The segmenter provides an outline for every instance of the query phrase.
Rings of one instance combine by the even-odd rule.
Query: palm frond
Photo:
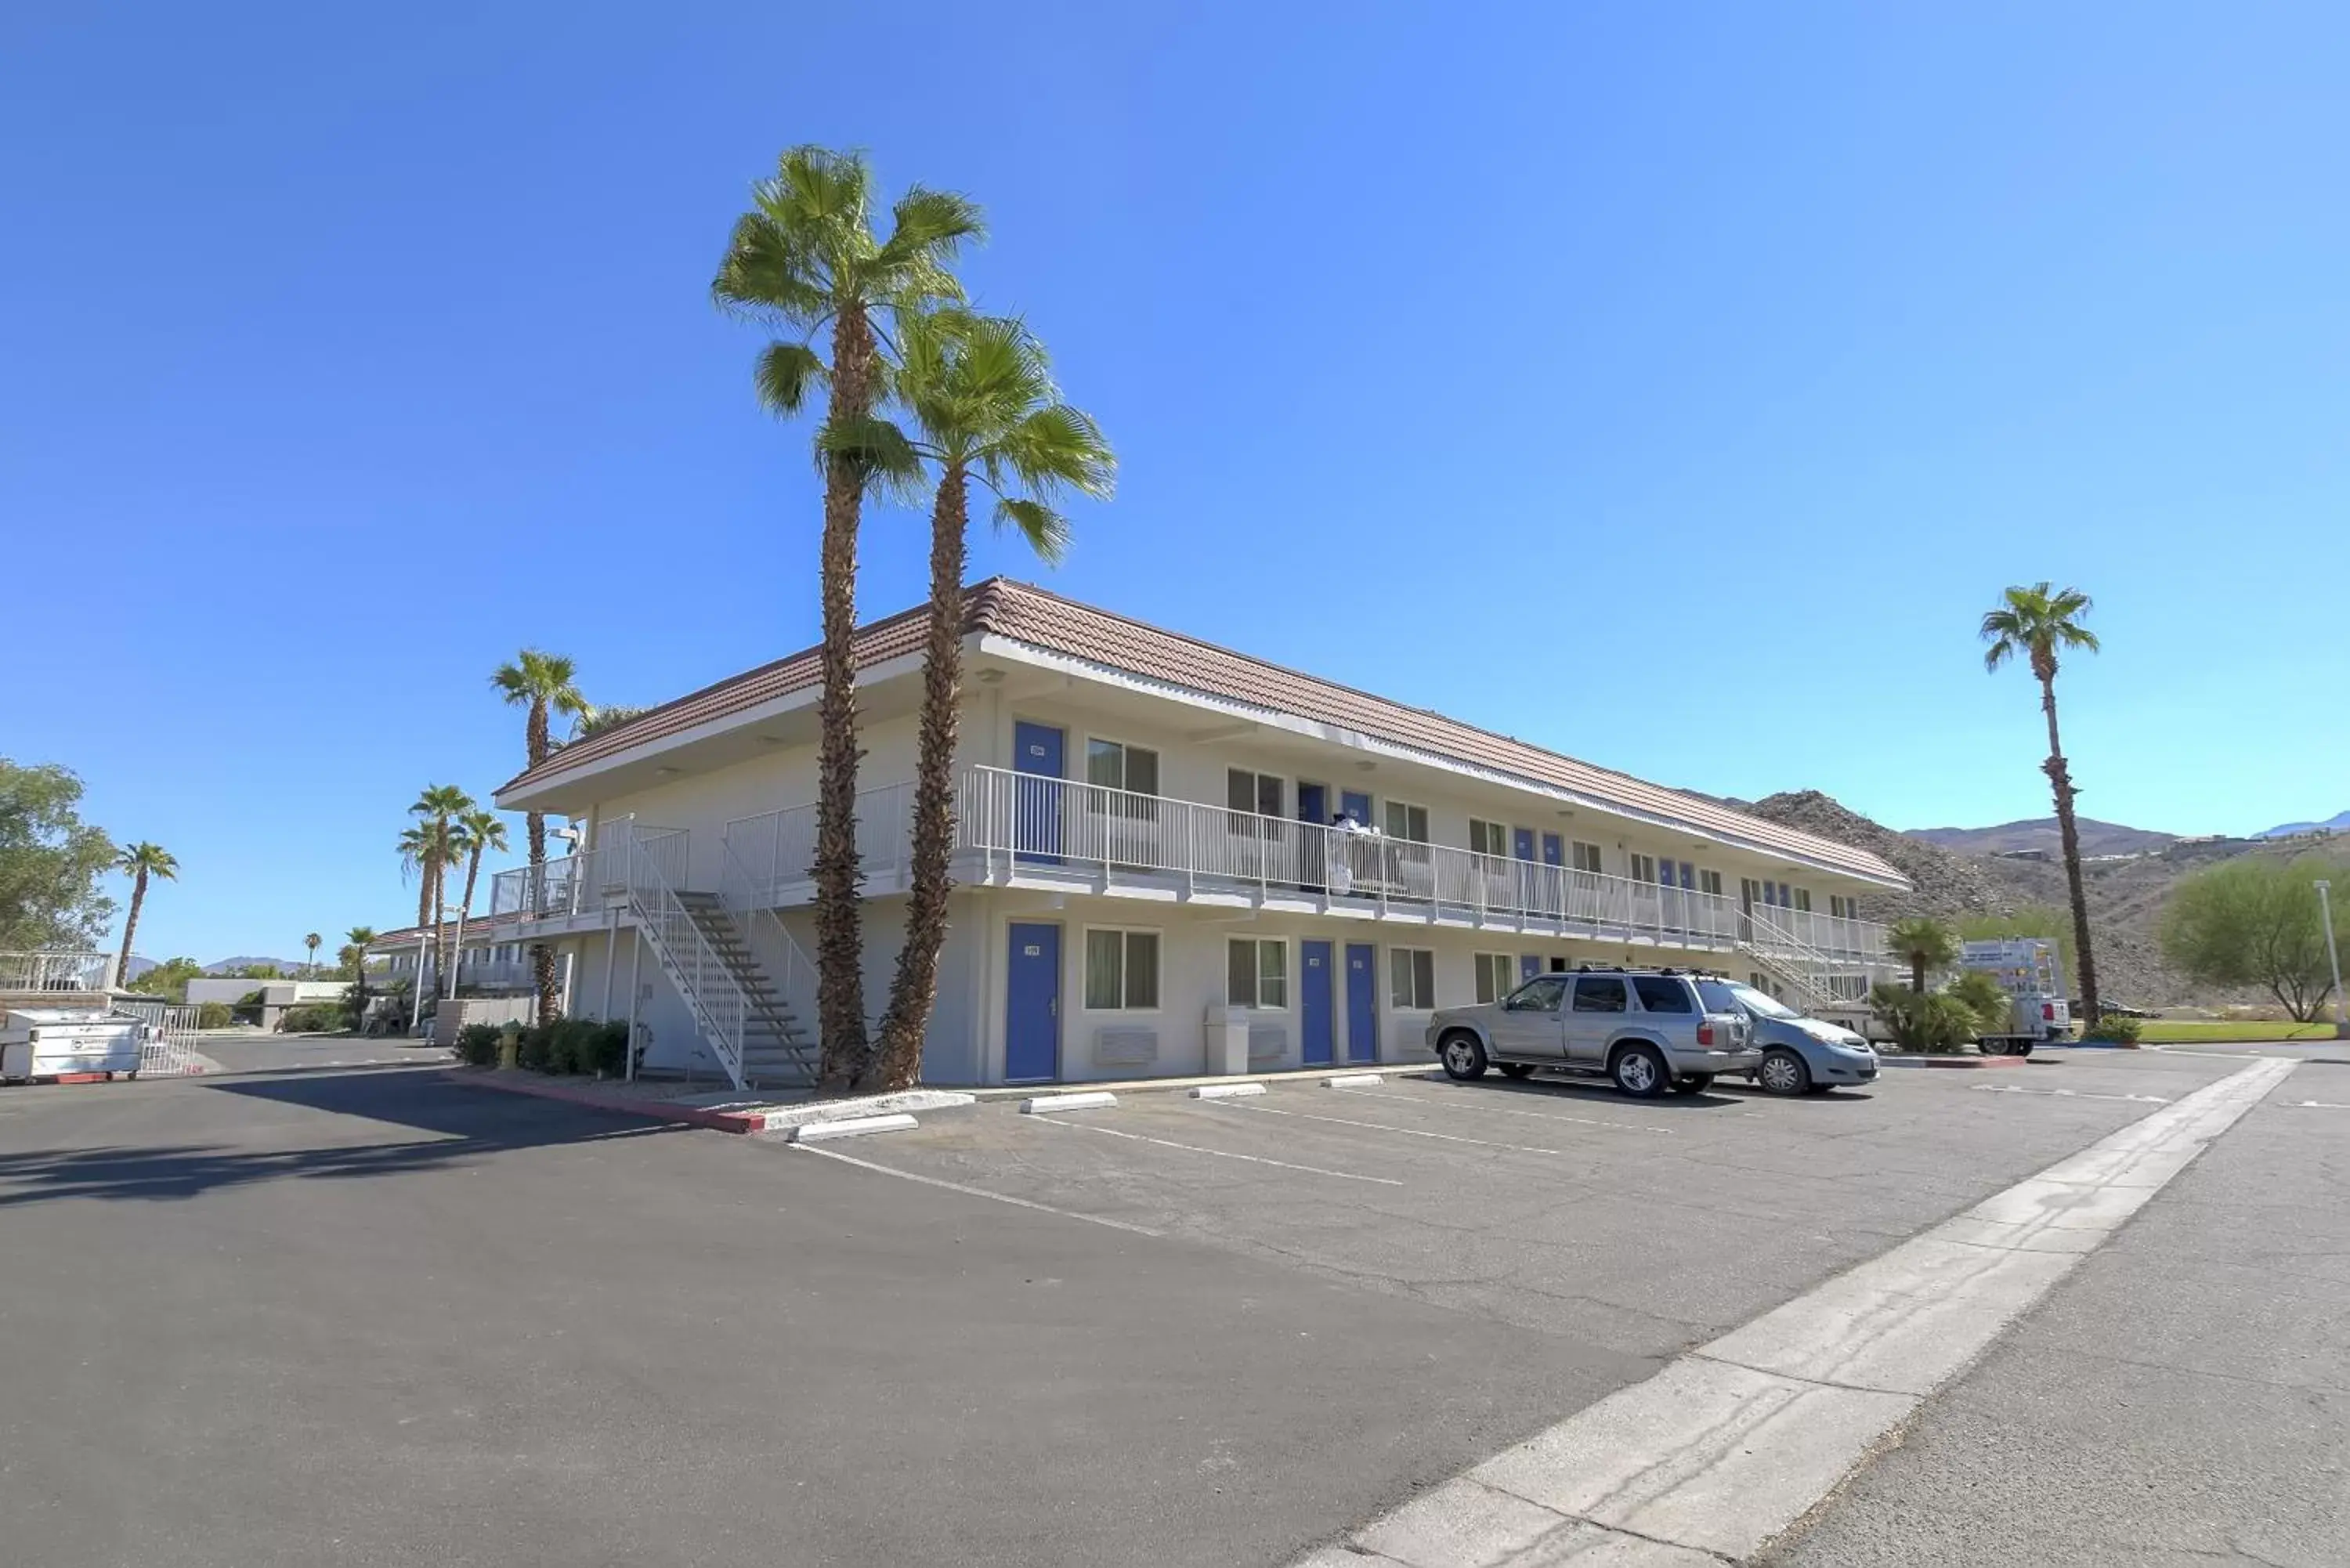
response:
[[[761,404],[780,416],[796,415],[802,410],[811,390],[822,388],[828,382],[828,370],[819,355],[806,342],[775,341],[762,351],[754,369],[754,387]]]
[[[1041,502],[1027,498],[1004,497],[998,500],[993,514],[995,526],[1000,533],[1007,527],[1019,533],[1037,556],[1048,565],[1057,566],[1065,557],[1072,536],[1067,519]]]
[[[842,459],[861,475],[868,488],[909,504],[919,500],[926,473],[921,452],[897,423],[878,415],[827,421],[816,439],[819,456]]]
[[[1026,485],[1050,493],[1063,485],[1096,499],[1108,499],[1115,492],[1117,462],[1114,452],[1091,417],[1068,404],[1055,403],[1034,410],[1007,431],[996,445],[1004,464]]]

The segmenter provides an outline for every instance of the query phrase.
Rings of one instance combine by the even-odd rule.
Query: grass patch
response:
[[[2333,1040],[2335,1027],[2330,1020],[2298,1025],[2290,1022],[2145,1020],[2140,1037],[2143,1044],[2193,1044],[2262,1043],[2308,1040]]]

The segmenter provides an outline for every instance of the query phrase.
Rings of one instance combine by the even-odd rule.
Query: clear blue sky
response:
[[[296,955],[300,933],[412,916],[390,850],[407,801],[434,781],[487,793],[515,768],[521,728],[484,677],[525,642],[572,653],[598,701],[653,702],[812,640],[817,498],[803,430],[775,425],[748,394],[755,334],[710,308],[706,281],[748,184],[795,141],[865,146],[890,188],[917,179],[978,197],[995,231],[968,275],[983,304],[1027,314],[1122,452],[1122,487],[1055,575],[984,539],[975,564],[1665,781],[1741,796],[1816,786],[1896,826],[1985,823],[2048,813],[2031,682],[1981,672],[1972,624],[2003,583],[2045,576],[2091,589],[2106,653],[2069,665],[2062,695],[2087,814],[2172,831],[2241,831],[2350,807],[2341,609],[2350,463],[2350,208],[2342,200],[2350,19],[2338,6],[1644,6],[934,5],[133,5],[26,0],[1,14],[0,497],[16,614],[0,752],[78,769],[96,822],[176,850],[184,876],[151,899],[141,951]],[[861,602],[878,614],[920,597],[920,524],[893,514],[869,520]]]

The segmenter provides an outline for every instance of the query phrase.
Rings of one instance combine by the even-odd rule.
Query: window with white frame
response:
[[[1572,864],[1575,871],[1599,875],[1604,870],[1602,850],[1599,845],[1575,840],[1572,845]]]
[[[1284,815],[1284,804],[1285,796],[1284,781],[1279,776],[1237,768],[1228,769],[1228,806],[1233,811],[1278,817]]]
[[[1287,1008],[1287,943],[1284,939],[1231,939],[1228,943],[1228,1004],[1238,1007],[1272,1010]]]
[[[1391,1007],[1396,1011],[1430,1011],[1435,1007],[1434,953],[1430,949],[1389,948]]]
[[[1656,858],[1651,856],[1636,852],[1629,855],[1630,877],[1635,882],[1654,883],[1658,880]]]
[[[1087,743],[1087,782],[1097,786],[1149,795],[1159,794],[1159,754],[1156,750],[1098,738],[1089,738]]]
[[[1473,956],[1475,981],[1475,1001],[1481,1004],[1495,1002],[1507,996],[1515,986],[1518,964],[1514,955],[1504,953],[1478,953]]]
[[[1840,919],[1858,919],[1858,900],[1855,898],[1831,894],[1830,898],[1830,912],[1833,917]]]
[[[1793,907],[1796,911],[1810,912],[1813,907],[1811,890],[1801,887],[1793,889]]]
[[[1473,853],[1506,858],[1510,853],[1510,835],[1506,825],[1471,817],[1469,821],[1470,848]]]
[[[1698,890],[1719,898],[1723,892],[1723,877],[1718,870],[1700,869],[1698,873]]]
[[[1424,844],[1430,841],[1429,814],[1426,807],[1389,799],[1384,805],[1384,830],[1388,837],[1406,842]]]
[[[1091,1011],[1148,1011],[1159,1008],[1160,935],[1153,930],[1093,928],[1086,932],[1085,1005]]]

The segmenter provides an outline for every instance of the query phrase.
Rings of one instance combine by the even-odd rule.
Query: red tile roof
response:
[[[1336,726],[1381,741],[1582,795],[1607,806],[1665,818],[1708,833],[1881,881],[1905,880],[1890,864],[1867,851],[1771,823],[1693,794],[1669,789],[1445,717],[1330,682],[999,576],[975,585],[966,596],[965,634],[983,632],[1207,696]],[[733,714],[819,682],[818,649],[812,648],[652,709],[625,723],[568,745],[501,790],[547,781],[592,761]],[[919,606],[859,629],[855,659],[861,670],[920,649],[925,608]]]

